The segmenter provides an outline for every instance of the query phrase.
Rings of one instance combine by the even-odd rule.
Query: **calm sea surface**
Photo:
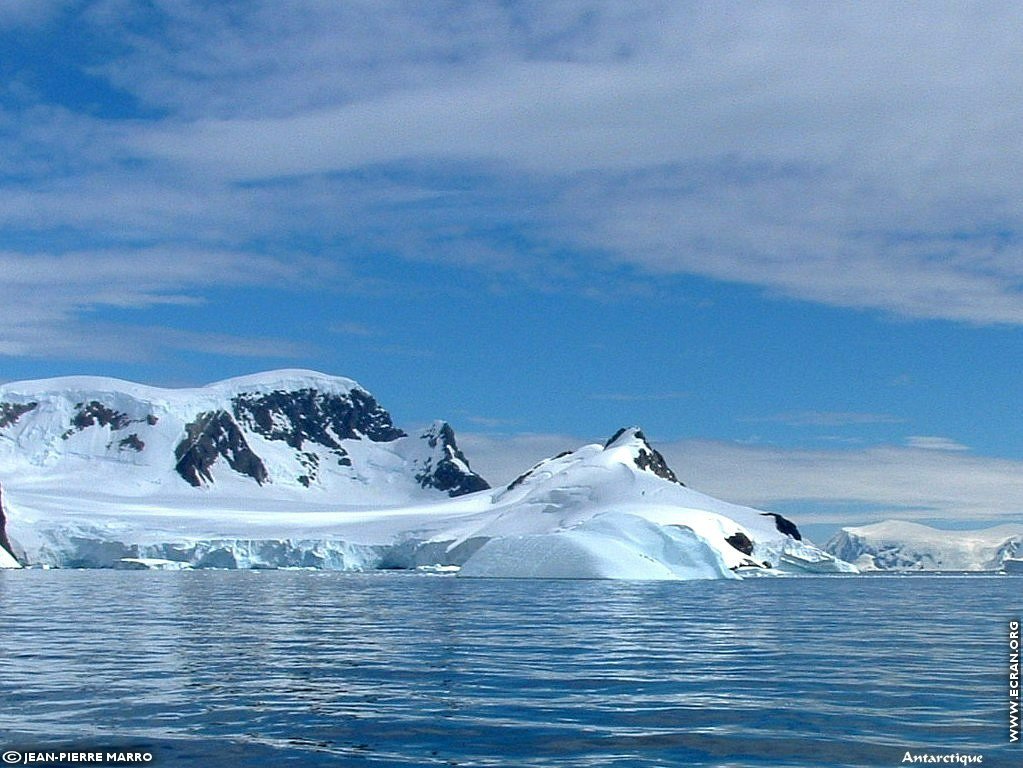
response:
[[[1023,747],[1008,747],[1008,620],[1021,614],[1020,579],[976,576],[759,579],[740,582],[651,583],[475,580],[397,573],[356,575],[321,572],[0,571],[0,749],[139,748],[151,750],[156,766],[340,765],[345,766],[900,766],[906,753],[984,755],[983,766],[1023,765]]]

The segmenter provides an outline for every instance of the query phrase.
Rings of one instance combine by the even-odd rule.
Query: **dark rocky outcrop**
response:
[[[609,448],[621,438],[629,433],[630,437],[642,443],[634,460],[638,468],[651,472],[656,475],[671,482],[684,486],[659,452],[650,445],[642,431],[634,428],[620,428],[605,444],[605,449]]]
[[[318,454],[311,452],[299,452],[297,456],[298,460],[306,471],[306,473],[297,477],[298,482],[307,488],[317,480],[320,460]]]
[[[0,404],[0,429],[4,429],[18,422],[21,416],[33,410],[38,406],[38,402],[32,402],[21,404],[4,402]]]
[[[145,444],[139,437],[137,433],[133,433],[117,442],[119,450],[133,450],[137,452],[141,452],[144,450]]]
[[[110,426],[114,430],[119,430],[129,425],[131,421],[127,414],[117,411],[95,400],[88,403],[79,403],[75,405],[78,411],[72,420],[72,425],[80,431],[97,424],[101,426]]]
[[[774,518],[776,527],[779,532],[789,536],[798,541],[802,541],[802,536],[795,524],[791,521],[777,513],[770,512],[760,513],[765,516],[769,516]]]
[[[738,531],[725,539],[727,543],[740,552],[746,555],[752,555],[754,547],[752,540],[742,532]]]
[[[315,389],[308,388],[294,391],[277,390],[269,393],[240,394],[232,399],[233,414],[237,421],[253,432],[271,440],[283,441],[293,448],[301,449],[306,441],[334,449],[341,448],[340,440],[365,438],[375,442],[388,442],[407,435],[393,425],[390,415],[369,393],[357,388],[344,395],[320,392]]]
[[[267,470],[261,459],[251,450],[239,426],[232,416],[225,411],[213,411],[200,414],[195,421],[186,425],[186,436],[175,449],[176,471],[192,485],[197,487],[214,481],[210,469],[218,458],[224,458],[232,469],[255,480],[261,485],[269,479]]]
[[[573,453],[573,451],[563,451],[548,459],[546,459],[538,463],[525,472],[521,474],[508,484],[505,490],[509,491],[520,485],[530,477],[541,467],[549,462],[565,457]]]
[[[357,388],[346,394],[324,393],[312,388],[290,391],[276,390],[269,393],[241,393],[231,400],[234,418],[248,430],[269,440],[281,441],[300,452],[296,455],[306,471],[295,479],[307,489],[318,479],[319,458],[315,453],[301,450],[309,443],[329,448],[336,456],[338,466],[352,466],[351,458],[341,444],[341,440],[365,438],[375,442],[388,442],[407,435],[393,425],[390,415],[369,393]]]
[[[435,425],[421,436],[434,451],[414,478],[424,488],[433,488],[446,492],[452,497],[489,489],[490,485],[480,476],[471,470],[467,459],[458,448],[452,428],[445,421]]]
[[[121,430],[133,424],[144,422],[154,426],[157,422],[157,417],[149,415],[142,419],[132,419],[125,413],[116,410],[98,401],[94,400],[86,403],[82,402],[75,404],[76,412],[71,421],[71,427],[61,435],[61,439],[68,439],[76,433],[97,425],[103,427],[109,426],[113,431]]]

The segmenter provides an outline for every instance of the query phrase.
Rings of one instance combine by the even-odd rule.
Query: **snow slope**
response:
[[[0,569],[9,569],[22,567],[20,563],[4,548],[0,546]]]
[[[13,490],[68,494],[72,489],[127,498],[167,500],[193,498],[197,487],[209,498],[318,499],[335,507],[337,503],[386,505],[441,495],[456,495],[489,487],[469,466],[458,450],[450,426],[438,421],[419,437],[411,437],[393,425],[390,415],[355,381],[308,371],[287,370],[223,381],[196,389],[161,389],[110,379],[78,376],[0,386],[0,480]]]
[[[844,528],[826,544],[826,549],[837,557],[853,562],[863,570],[964,571],[1001,571],[1005,559],[1023,556],[1023,526],[1007,525],[978,530],[940,530],[912,522],[890,520],[865,526]]]
[[[779,529],[775,516],[718,500],[685,487],[646,440],[641,430],[621,430],[604,445],[589,445],[538,464],[506,487],[492,494],[491,515],[468,536],[487,541],[463,566],[463,576],[564,577],[570,573],[580,577],[665,579],[670,578],[734,578],[741,569],[765,569],[852,572],[852,568]],[[787,520],[781,526],[798,532]]]
[[[15,553],[26,563],[86,567],[302,567],[353,569],[459,566],[466,577],[630,578],[634,579],[733,578],[744,572],[851,571],[850,567],[800,539],[796,526],[777,516],[719,501],[685,487],[638,429],[621,430],[604,445],[589,445],[538,464],[504,488],[490,489],[470,468],[448,425],[438,421],[419,437],[406,436],[367,392],[350,380],[304,371],[281,371],[188,390],[164,390],[105,379],[76,378],[14,384],[0,388],[0,479],[8,534]]]

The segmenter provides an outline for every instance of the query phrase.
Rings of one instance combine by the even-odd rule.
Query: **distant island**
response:
[[[449,424],[440,420],[416,436],[401,430],[372,395],[353,380],[304,370],[281,370],[227,380],[196,389],[162,389],[101,377],[67,377],[0,386],[0,468],[3,564],[13,566],[112,568],[315,568],[345,570],[430,568],[456,570],[464,577],[669,579],[728,579],[790,573],[857,572],[854,566],[802,539],[796,524],[780,515],[719,501],[685,486],[638,428],[622,428],[605,443],[581,446],[538,463],[504,487],[493,488],[472,469]]]

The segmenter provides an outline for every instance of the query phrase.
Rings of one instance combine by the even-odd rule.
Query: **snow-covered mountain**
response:
[[[1023,525],[1005,525],[979,530],[941,530],[911,522],[890,520],[865,526],[844,528],[827,543],[826,550],[839,558],[855,563],[861,570],[956,571],[997,571],[1003,569],[1006,559],[1023,557]]]
[[[368,392],[351,380],[303,371],[279,371],[186,390],[166,390],[106,379],[80,377],[10,384],[0,388],[0,479],[7,544],[23,562],[57,566],[112,567],[313,567],[347,569],[459,566],[464,576],[612,578],[734,578],[739,573],[854,570],[802,540],[795,525],[780,516],[718,501],[685,487],[638,429],[622,429],[604,445],[589,445],[539,463],[505,487],[492,490],[470,467],[447,423],[437,422],[421,436],[407,436]]]
[[[0,481],[88,492],[95,489],[140,497],[156,491],[187,496],[193,487],[213,495],[236,494],[288,498],[316,494],[347,503],[395,503],[438,493],[453,496],[490,487],[470,469],[448,425],[438,421],[423,434],[412,438],[393,424],[390,414],[364,389],[352,380],[305,371],[290,370],[228,380],[197,389],[161,389],[106,378],[74,377],[8,384],[0,388]]]
[[[782,572],[856,572],[853,568],[803,541],[795,525],[780,516],[720,501],[685,487],[638,428],[619,430],[605,445],[593,444],[543,461],[489,496],[489,508],[471,532],[463,530],[461,542],[470,539],[484,542],[462,566],[463,576],[628,578],[636,579],[719,578]]]

